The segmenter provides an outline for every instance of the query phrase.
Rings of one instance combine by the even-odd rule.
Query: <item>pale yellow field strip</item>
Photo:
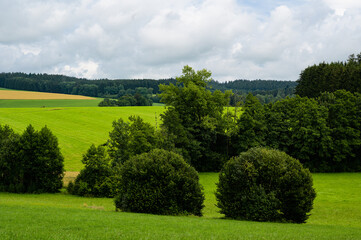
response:
[[[77,95],[60,94],[54,93],[37,92],[23,91],[2,90],[0,90],[0,99],[17,100],[15,99],[23,100],[48,99],[95,99],[95,98]]]
[[[79,174],[79,172],[70,172],[68,171],[64,173],[63,182],[63,183],[65,187],[68,186],[68,185],[71,180],[74,184],[76,178]]]

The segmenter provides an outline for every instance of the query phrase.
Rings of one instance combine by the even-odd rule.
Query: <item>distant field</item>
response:
[[[58,138],[60,147],[65,159],[65,169],[68,171],[80,171],[82,167],[81,159],[83,155],[92,143],[97,144],[104,143],[108,138],[108,134],[112,127],[112,122],[120,118],[127,119],[131,115],[139,115],[147,122],[149,122],[155,126],[157,117],[158,125],[160,120],[159,114],[164,111],[164,107],[158,106],[156,107],[82,107],[74,107],[36,108],[0,108],[0,124],[7,124],[19,133],[24,131],[27,126],[31,124],[38,130],[47,125]]]
[[[34,100],[6,100],[0,99],[0,108],[32,108],[53,107],[97,107],[98,105],[103,99],[97,98],[95,99],[85,99],[87,100],[81,99],[74,100],[72,99],[62,99]]]
[[[77,95],[62,94],[54,93],[38,92],[10,90],[0,90],[0,99],[12,99],[12,100],[16,99],[20,99],[24,100],[26,99],[30,100],[37,99],[47,99],[45,100],[52,99],[93,99],[95,98]]]
[[[182,216],[160,216],[156,215],[115,212],[112,199],[79,197],[65,194],[18,194],[0,193],[0,239],[249,239],[264,239],[269,240],[290,239],[295,240],[302,239],[336,239],[361,240],[361,173],[323,174],[313,174],[314,184],[317,194],[311,216],[306,224],[263,223],[222,219],[222,215],[218,213],[215,204],[214,192],[216,188],[215,184],[218,180],[218,173],[200,173],[200,181],[205,189],[205,202],[204,217]]]
[[[0,108],[29,108],[52,107],[93,107],[97,106],[103,100],[100,98],[95,98],[83,96],[76,95],[60,94],[39,92],[23,91],[17,90],[13,90],[0,88]]]

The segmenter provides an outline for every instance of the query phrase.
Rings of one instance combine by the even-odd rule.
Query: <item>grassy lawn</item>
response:
[[[145,121],[155,125],[155,116],[159,122],[160,120],[159,114],[164,111],[164,107],[158,106],[155,107],[80,107],[32,108],[0,108],[0,124],[7,124],[19,133],[24,131],[27,126],[31,123],[38,131],[46,124],[58,138],[60,147],[65,159],[65,169],[68,171],[80,171],[82,168],[81,160],[83,155],[92,143],[97,144],[103,143],[108,139],[108,135],[112,128],[112,122],[120,118],[126,119],[131,115],[140,115]]]
[[[205,189],[206,198],[203,218],[191,216],[185,217],[163,216],[115,212],[112,199],[75,197],[64,193],[35,195],[31,194],[16,194],[0,193],[0,239],[136,239],[361,239],[361,173],[339,174],[314,174],[314,184],[318,194],[315,201],[311,217],[306,224],[263,223],[222,219],[222,215],[217,212],[214,195],[215,183],[218,179],[217,173],[200,173],[200,179]]]

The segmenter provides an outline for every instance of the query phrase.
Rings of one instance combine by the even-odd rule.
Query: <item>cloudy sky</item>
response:
[[[55,73],[94,79],[101,78],[165,78],[179,76],[184,65],[189,65],[196,69],[206,68],[211,71],[214,79],[220,81],[240,79],[263,79],[296,80],[303,69],[310,65],[324,61],[345,61],[351,53],[361,53],[361,1],[357,0],[154,0],[150,1],[142,0],[0,0],[0,72]]]

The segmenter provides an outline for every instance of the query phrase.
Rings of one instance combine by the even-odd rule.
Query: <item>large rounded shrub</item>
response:
[[[303,168],[299,161],[280,151],[263,148],[253,148],[245,152],[241,153],[238,157],[235,157],[226,163],[220,173],[216,191],[217,205],[225,216],[230,218],[257,221],[273,221],[303,223],[308,219],[309,213],[313,207],[313,201],[316,195],[313,185],[312,177],[308,169]]]
[[[167,215],[192,214],[200,216],[202,215],[201,211],[204,206],[203,204],[204,198],[197,171],[183,160],[181,156],[175,153],[159,149],[155,149],[149,152],[134,156],[124,163],[120,171],[120,181],[117,189],[118,193],[115,199],[116,209],[129,212],[136,212]]]

